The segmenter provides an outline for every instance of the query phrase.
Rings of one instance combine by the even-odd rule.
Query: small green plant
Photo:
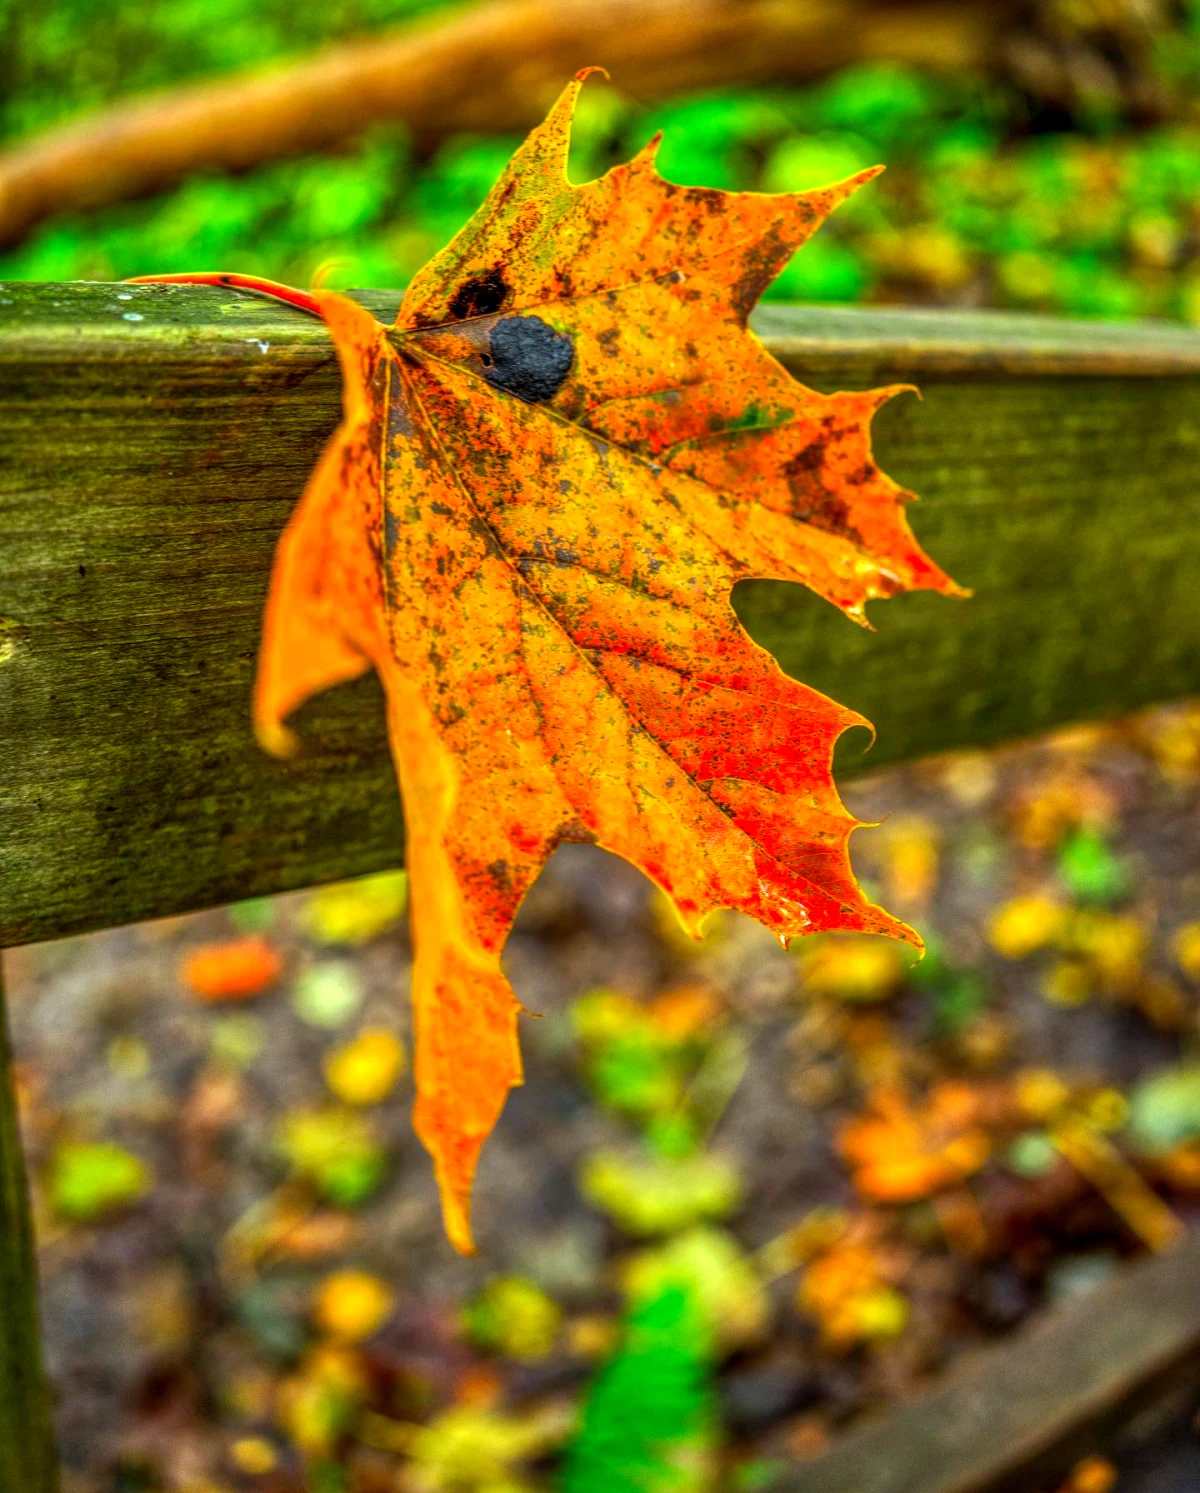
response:
[[[595,1378],[588,1393],[579,1430],[566,1453],[557,1493],[698,1493],[713,1486],[716,1415],[709,1334],[698,1302],[683,1284],[669,1284],[632,1307],[619,1351]]]

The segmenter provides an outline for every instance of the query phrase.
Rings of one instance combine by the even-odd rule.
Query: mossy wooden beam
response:
[[[9,284],[0,290],[0,946],[40,939],[382,868],[402,860],[402,821],[384,742],[379,691],[370,680],[331,692],[300,712],[305,754],[286,766],[261,755],[249,733],[248,706],[259,621],[274,542],[338,413],[338,371],[323,327],[302,313],[240,293],[187,287]],[[872,635],[798,587],[763,583],[741,586],[734,598],[750,630],[792,672],[874,719],[878,744],[864,759],[860,732],[848,737],[845,770],[1027,734],[1061,722],[1103,716],[1200,691],[1200,337],[1181,329],[1083,325],[1007,316],[765,307],[757,328],[797,375],[823,389],[915,380],[925,398],[899,397],[878,416],[877,450],[888,471],[924,496],[912,519],[928,550],[976,595],[970,602],[911,595],[877,605]],[[363,294],[380,311],[396,298]]]
[[[1143,1437],[1193,1403],[1200,1370],[1200,1231],[1192,1230],[1170,1254],[1141,1261],[1119,1272],[1112,1281],[1045,1313],[1010,1338],[963,1361],[938,1385],[835,1441],[827,1453],[790,1470],[770,1486],[770,1493],[1026,1493],[1058,1487],[1077,1458]]]
[[[56,1493],[58,1485],[57,1465],[52,1441],[49,1394],[41,1362],[35,1253],[8,1041],[2,968],[0,972],[0,1493]]]

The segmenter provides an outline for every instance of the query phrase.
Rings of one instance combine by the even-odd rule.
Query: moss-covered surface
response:
[[[0,1488],[9,1493],[55,1493],[58,1481],[50,1430],[49,1400],[41,1365],[33,1234],[12,1077],[2,972],[0,976],[0,1301],[3,1305],[3,1322],[0,1331]]]
[[[263,757],[250,736],[248,703],[260,617],[274,542],[338,413],[338,372],[323,328],[304,314],[231,292],[159,287],[0,285],[0,531],[0,615],[5,643],[0,711],[0,944],[18,943],[382,868],[402,859],[401,814],[386,753],[379,693],[371,680],[333,692],[301,714],[306,753],[287,766]],[[879,728],[871,766],[954,746],[979,744],[1194,692],[1200,682],[1200,500],[1194,483],[1200,437],[1200,340],[1183,331],[1106,330],[967,315],[772,310],[761,326],[796,371],[820,387],[921,378],[925,402],[901,398],[879,416],[878,453],[892,474],[924,496],[913,520],[923,542],[977,596],[966,602],[904,596],[876,609],[877,635],[862,631],[799,588],[754,582],[735,597],[750,630],[792,672],[864,712]],[[860,743],[851,736],[845,756],[853,768]]]

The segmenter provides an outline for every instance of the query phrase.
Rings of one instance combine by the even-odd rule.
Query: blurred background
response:
[[[1086,316],[1200,318],[1200,101],[1200,10],[1189,0],[1039,0],[946,6],[890,0],[832,8],[794,0],[795,27],[780,40],[754,0],[724,6],[762,46],[729,49],[718,29],[682,22],[649,27],[641,60],[619,6],[606,28],[604,0],[574,3],[595,17],[593,53],[618,70],[586,89],[576,130],[574,173],[583,180],[628,155],[657,128],[666,132],[661,169],[677,181],[773,191],[817,186],[882,161],[888,174],[846,206],[769,292],[790,299],[1000,306]],[[54,213],[19,226],[3,208],[0,278],[101,279],[202,268],[238,269],[302,284],[331,259],[341,284],[398,286],[470,216],[516,142],[579,59],[549,34],[560,53],[536,68],[537,27],[506,52],[475,56],[465,30],[472,8],[412,0],[163,0],[151,6],[118,0],[4,0],[0,18],[0,137],[11,144],[141,92],[234,78],[249,66],[287,60],[302,64],[311,49],[378,31],[393,39],[415,20],[439,28],[443,74],[401,100],[357,101],[357,114],[378,116],[324,154],[286,154],[311,136],[312,120],[301,120],[262,147],[247,137],[239,173],[200,168],[154,196],[86,212],[88,200],[122,188],[96,186],[146,145],[144,138],[107,143],[82,180],[47,182],[56,162],[41,162]],[[235,114],[210,157],[238,158],[238,133],[253,137],[250,121]],[[456,134],[454,117],[519,118],[519,128]],[[439,104],[439,91],[458,87],[470,100],[456,111]],[[518,89],[504,69],[515,51],[529,85]],[[724,87],[695,92],[694,79],[724,75]],[[339,135],[338,115],[326,103],[325,133]],[[679,16],[713,7],[676,5]]]
[[[517,993],[542,1019],[523,1026],[529,1074],[484,1156],[476,1210],[481,1256],[461,1261],[445,1244],[426,1158],[413,1138],[403,873],[8,953],[5,958],[42,1256],[44,1308],[68,1493],[607,1493],[764,1489],[854,1424],[1052,1304],[1090,1290],[1200,1216],[1200,707],[1181,706],[988,754],[960,754],[847,784],[850,808],[882,826],[856,836],[855,865],[871,894],[921,929],[931,949],[922,965],[879,939],[807,939],[786,954],[757,926],[730,915],[694,946],[635,871],[583,846],[560,850],[523,910],[508,956]],[[681,5],[631,40],[628,13],[577,3],[613,73],[585,90],[573,151],[576,180],[597,173],[664,129],[661,170],[678,181],[770,191],[818,186],[882,160],[889,172],[843,208],[769,292],[790,300],[1005,308],[1076,316],[1200,321],[1200,7],[1189,0],[1032,0],[1022,4]],[[398,286],[467,219],[575,59],[528,18],[481,52],[473,7],[400,0],[0,0],[0,280],[60,280],[214,268],[344,285]],[[1167,1493],[1200,1487],[1200,1443],[1186,1415],[1148,1451],[1091,1446],[1060,1493]],[[260,131],[244,71],[268,64],[295,106],[288,129]],[[370,93],[361,69],[386,46],[411,64],[403,111]],[[724,43],[708,12],[733,14],[746,45]],[[336,109],[322,81],[342,67],[350,80]]]

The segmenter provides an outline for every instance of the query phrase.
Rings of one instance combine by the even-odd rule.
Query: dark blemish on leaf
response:
[[[462,319],[493,314],[501,309],[509,294],[510,288],[499,268],[494,268],[464,282],[457,290],[447,306],[450,316],[455,319]]]
[[[393,396],[389,401],[387,414],[389,440],[394,447],[412,438],[414,429],[406,401],[400,391],[394,388],[390,391]]]
[[[385,553],[389,558],[398,546],[400,535],[400,524],[394,513],[390,509],[385,508],[383,517],[384,521],[384,539]]]
[[[817,473],[824,466],[826,452],[824,446],[819,442],[814,442],[792,456],[782,469],[789,480],[801,479],[804,474]]]
[[[82,563],[77,566],[79,576],[85,578],[86,578],[86,568]]]
[[[447,517],[452,516],[452,509],[446,505],[435,501],[431,504],[431,508],[434,513],[438,515]]]
[[[574,358],[574,349],[570,337],[557,331],[537,316],[511,316],[500,320],[492,330],[490,345],[493,366],[484,373],[488,382],[531,404],[551,399],[566,379]]]
[[[844,498],[826,486],[820,476],[826,460],[826,448],[819,442],[815,442],[796,453],[783,467],[782,471],[793,499],[795,516],[825,531],[845,536],[858,537],[850,521],[849,508]]]

